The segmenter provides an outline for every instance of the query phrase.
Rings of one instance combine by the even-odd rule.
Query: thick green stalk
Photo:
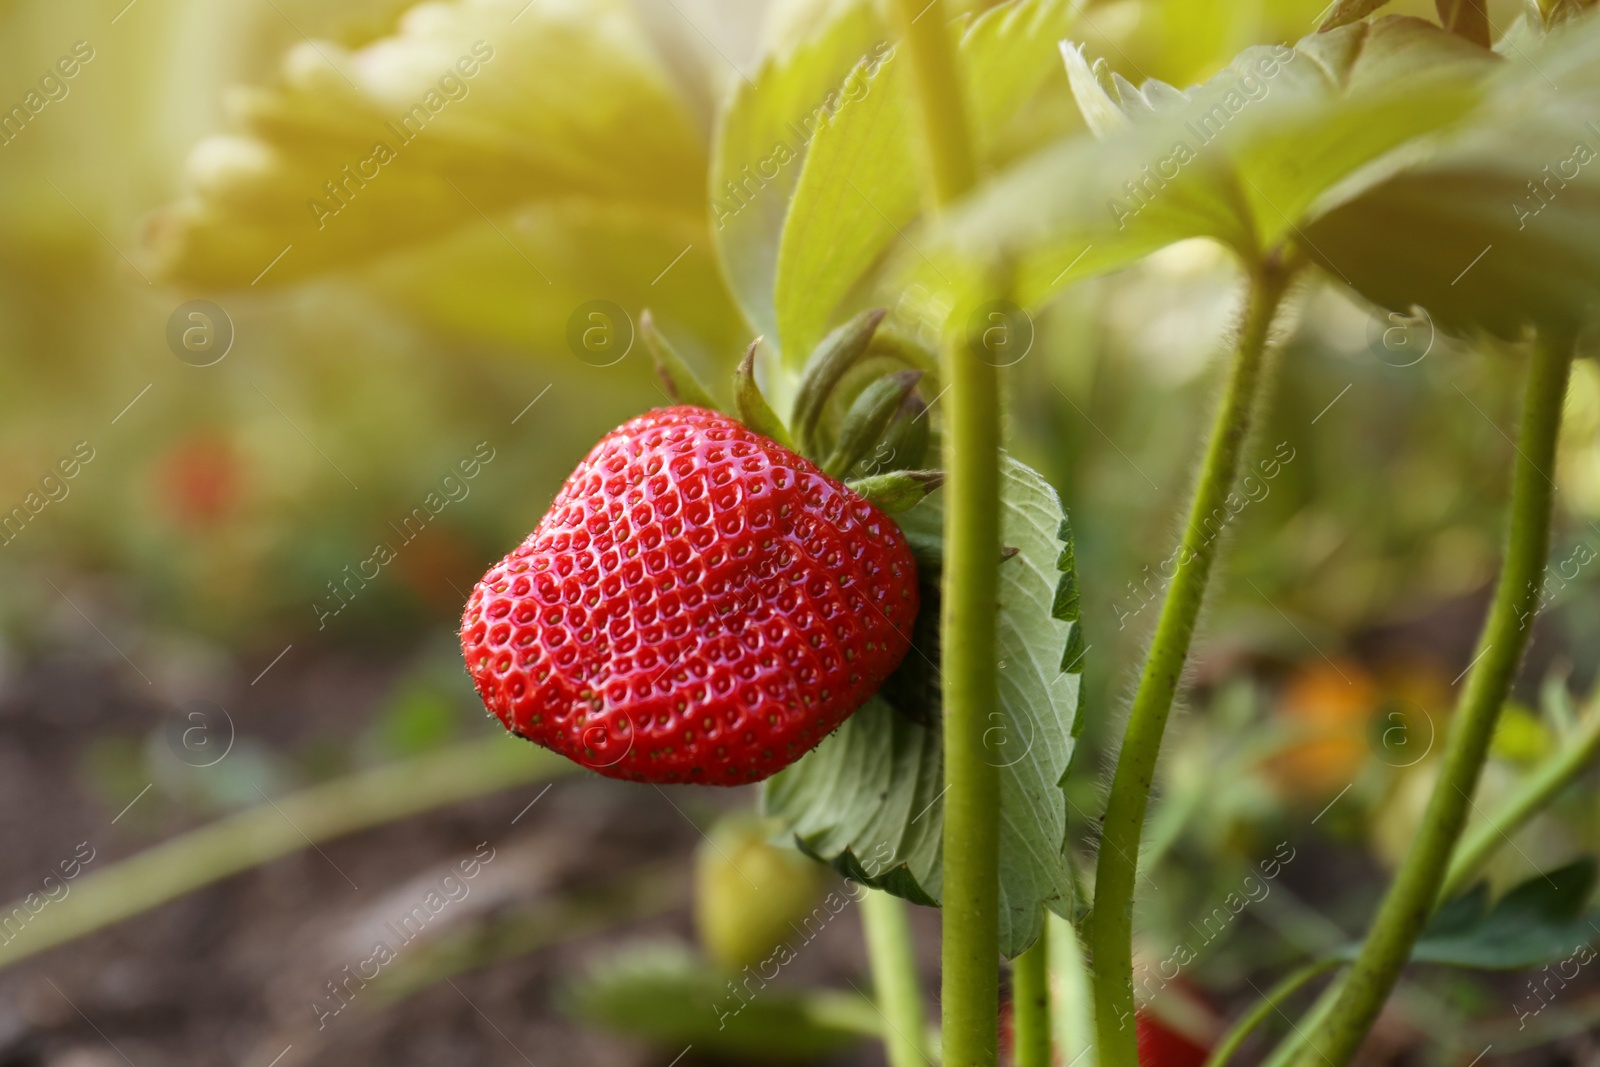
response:
[[[1012,973],[1014,1067],[1050,1067],[1052,1060],[1052,1040],[1049,983],[1049,937],[1046,931],[1035,944],[1014,960]]]
[[[1438,900],[1448,864],[1465,822],[1500,711],[1510,690],[1531,632],[1530,617],[1536,608],[1548,551],[1554,488],[1554,457],[1571,362],[1571,345],[1542,337],[1535,348],[1528,376],[1513,479],[1509,537],[1499,582],[1458,709],[1452,720],[1440,773],[1410,848],[1343,983],[1332,1011],[1311,1031],[1295,1063],[1307,1067],[1326,1064],[1342,1067],[1354,1057],[1407,961],[1413,945]]]
[[[12,939],[0,944],[0,967],[132,916],[238,872],[337,837],[451,803],[578,770],[578,766],[543,749],[498,734],[490,739],[468,742],[322,784],[237,813],[164,842],[71,882],[69,895],[42,908]]]
[[[1000,429],[998,371],[953,335],[946,343],[944,377],[948,384],[945,429],[946,511],[941,623],[944,762],[942,1005],[944,1063],[952,1067],[994,1067],[997,1062],[998,988],[998,852],[1000,792],[998,762],[985,750],[984,735],[998,695],[996,648],[1000,509],[999,468]],[[895,0],[893,8],[905,46],[933,191],[939,207],[949,205],[973,188],[976,172],[971,138],[950,35],[940,0]]]
[[[1441,902],[1460,893],[1494,853],[1533,816],[1543,809],[1575,778],[1592,764],[1600,753],[1600,707],[1589,708],[1584,722],[1573,735],[1559,739],[1560,747],[1523,782],[1516,792],[1485,820],[1466,834],[1456,851],[1439,897]]]
[[[877,1004],[885,1024],[882,1033],[888,1067],[926,1067],[929,1062],[928,1033],[916,960],[905,904],[902,900],[886,892],[868,889],[862,901],[862,917]]]
[[[976,164],[967,112],[950,35],[941,0],[894,0],[894,14],[908,54],[914,96],[920,116],[919,126],[925,142],[926,167],[937,204],[943,206],[954,202],[971,190],[976,182]]]
[[[1217,414],[1157,626],[1130,713],[1109,796],[1099,848],[1090,941],[1095,978],[1096,1026],[1101,1067],[1138,1067],[1132,979],[1132,904],[1143,823],[1163,733],[1181,678],[1220,537],[1220,517],[1230,514],[1225,504],[1237,472],[1263,370],[1271,325],[1289,280],[1289,271],[1274,260],[1256,270],[1252,277],[1228,386]]]
[[[1244,1016],[1239,1019],[1216,1046],[1205,1062],[1204,1067],[1224,1067],[1232,1056],[1250,1035],[1273,1014],[1281,1011],[1284,1002],[1308,983],[1320,975],[1338,966],[1341,961],[1335,957],[1313,961],[1290,973],[1275,986]]]
[[[1000,501],[997,462],[999,445],[998,392],[995,370],[959,346],[951,346],[945,439],[946,504],[941,633],[945,781],[943,851],[943,1019],[946,1063],[963,1067],[995,1065],[998,1018],[999,762],[985,746],[985,733],[997,701],[997,621]]]

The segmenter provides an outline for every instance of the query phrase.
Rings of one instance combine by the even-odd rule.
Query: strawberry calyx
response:
[[[749,429],[812,460],[827,473],[848,483],[921,467],[931,442],[929,407],[919,389],[936,369],[931,355],[906,338],[881,328],[887,309],[877,308],[862,312],[829,333],[814,349],[800,374],[787,424],[768,402],[757,377],[757,357],[763,338],[753,338],[733,375],[733,414]],[[657,325],[648,308],[640,316],[640,334],[667,396],[675,403],[726,412]],[[915,484],[928,484],[925,477],[918,482],[868,482],[865,493],[892,492],[891,507],[909,508],[921,497],[908,495]],[[900,366],[875,374],[872,368],[850,373],[870,360]]]
[[[809,358],[801,376],[795,398],[790,426],[803,454],[815,459],[821,458],[820,444],[817,438],[819,425],[824,407],[848,371],[868,354],[875,334],[886,313],[886,309],[871,309],[858,315],[829,333],[818,345]]]

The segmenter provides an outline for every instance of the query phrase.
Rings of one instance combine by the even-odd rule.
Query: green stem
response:
[[[908,53],[914,98],[920,115],[919,127],[925,140],[924,153],[936,203],[943,208],[968,193],[976,183],[976,163],[966,106],[958,74],[954,51],[941,0],[894,0],[894,14]]]
[[[996,1063],[998,991],[998,863],[1000,784],[999,761],[987,750],[985,734],[998,699],[996,626],[1001,548],[998,524],[1000,515],[998,385],[995,369],[972,355],[962,344],[950,344],[945,438],[946,504],[941,630],[945,783],[943,850],[943,1000],[946,1064],[974,1067]]]
[[[882,1035],[888,1067],[925,1067],[929,1061],[926,1020],[916,960],[904,901],[886,892],[868,889],[862,901],[862,919],[873,978],[876,1002],[886,1024]]]
[[[984,734],[998,697],[996,650],[1000,506],[999,473],[1000,426],[998,372],[954,337],[945,343],[945,379],[948,384],[945,434],[946,508],[941,627],[944,764],[942,1007],[944,1062],[955,1067],[993,1067],[997,1062],[998,988],[999,804],[999,762],[986,756]],[[893,7],[904,41],[935,200],[942,209],[972,189],[976,172],[971,138],[950,35],[940,0],[896,0]]]
[[[1046,913],[1046,935],[1050,940],[1049,965],[1051,982],[1052,1034],[1057,1063],[1074,1067],[1098,1067],[1093,1052],[1092,980],[1074,924],[1056,915]]]
[[[1354,1057],[1409,958],[1411,948],[1439,898],[1447,867],[1464,825],[1500,710],[1508,695],[1531,632],[1531,623],[1548,554],[1554,487],[1551,479],[1562,410],[1571,363],[1571,345],[1541,337],[1535,348],[1528,376],[1513,479],[1509,537],[1501,576],[1459,707],[1452,719],[1440,773],[1409,850],[1385,898],[1331,1012],[1309,1035],[1296,1063],[1309,1067],[1326,1063],[1341,1067]]]
[[[802,1018],[808,1023],[825,1028],[843,1030],[867,1038],[882,1037],[882,1018],[877,1007],[870,1001],[855,994],[826,989],[812,989],[799,992],[796,996],[795,1005]],[[921,1067],[929,1067],[925,1061]]]
[[[233,874],[327,840],[455,802],[576,770],[578,766],[539,748],[499,735],[489,739],[455,745],[435,752],[319,785],[235,814],[152,847],[110,867],[84,875],[71,883],[69,895],[40,909],[18,933],[0,946],[0,967],[110,925]]]
[[[1525,823],[1549,804],[1559,792],[1590,765],[1600,753],[1600,707],[1590,709],[1585,720],[1573,735],[1559,739],[1560,747],[1524,781],[1513,795],[1496,811],[1466,834],[1456,851],[1439,897],[1443,901],[1459,894],[1499,847],[1508,841]]]
[[[1204,1067],[1223,1067],[1249,1036],[1272,1014],[1281,1011],[1282,1004],[1305,985],[1320,975],[1339,966],[1342,961],[1336,958],[1328,958],[1313,961],[1290,973],[1268,992],[1254,1008],[1237,1022],[1217,1045],[1205,1062]]]
[[[1099,847],[1089,943],[1095,972],[1096,1027],[1102,1067],[1138,1067],[1132,979],[1132,903],[1143,824],[1163,732],[1180,680],[1218,545],[1219,517],[1230,514],[1226,506],[1248,432],[1273,319],[1289,281],[1290,271],[1271,260],[1252,276],[1230,380],[1215,422],[1155,632],[1131,711],[1114,775]]]
[[[1292,1030],[1284,1036],[1266,1058],[1261,1061],[1260,1067],[1287,1067],[1306,1046],[1307,1032],[1316,1029],[1331,1011],[1340,991],[1338,980],[1327,984],[1308,1009],[1300,1013]]]
[[[1034,945],[1015,959],[1012,972],[1013,1040],[1015,1067],[1050,1067],[1052,1060],[1052,1041],[1049,984],[1049,937],[1046,931]]]

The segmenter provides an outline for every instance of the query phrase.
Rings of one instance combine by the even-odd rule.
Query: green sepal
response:
[[[879,443],[895,414],[923,376],[920,370],[905,370],[879,378],[863,389],[852,404],[842,423],[834,451],[823,465],[825,472],[835,477],[841,477],[850,470]]]
[[[734,380],[735,401],[738,417],[751,430],[769,438],[791,450],[795,447],[786,427],[767,402],[756,380],[754,367],[755,355],[762,338],[757,336],[736,368]]]
[[[930,420],[927,416],[928,407],[916,390],[908,393],[882,436],[879,446],[865,462],[865,468],[874,473],[920,468],[927,453],[930,436]]]
[[[807,362],[797,389],[790,426],[803,454],[817,458],[815,432],[826,401],[847,370],[866,354],[887,309],[880,308],[863,312],[830,333],[819,343]]]
[[[932,378],[938,375],[940,367],[938,354],[923,345],[915,336],[896,326],[892,320],[882,325],[872,337],[869,349],[871,355],[888,357],[925,372]]]
[[[846,486],[884,512],[892,514],[908,510],[944,483],[944,472],[935,470],[906,471],[902,470],[848,481]]]
[[[695,406],[715,411],[721,409],[688,365],[657,328],[650,312],[647,308],[640,315],[640,334],[651,355],[656,372],[673,403]]]

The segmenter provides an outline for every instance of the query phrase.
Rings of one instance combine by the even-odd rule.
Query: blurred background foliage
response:
[[[216,163],[200,139],[239,132],[223,102],[261,95],[334,45],[356,49],[392,31],[401,3],[190,5],[139,0],[116,23],[43,5],[10,4],[2,48],[16,79],[87,39],[96,57],[3,154],[4,400],[0,500],[18,503],[77,441],[90,441],[97,459],[1,558],[16,642],[47,609],[40,562],[103,578],[141,619],[221,637],[230,649],[265,647],[318,621],[310,605],[483,439],[502,457],[333,627],[335,641],[421,633],[442,620],[487,559],[529,527],[576,458],[607,428],[660,398],[640,351],[601,369],[575,359],[564,341],[569,317],[583,300],[610,298],[633,314],[648,303],[711,377],[729,366],[749,336],[716,272],[702,197],[677,194],[670,233],[646,234],[661,218],[584,191],[506,203],[487,218],[462,199],[440,232],[398,241],[374,236],[393,212],[357,198],[348,209],[351,237],[326,261],[300,243],[252,286],[247,280],[305,229],[315,184],[290,193],[297,215],[266,235],[227,228],[228,216],[179,223],[192,182]],[[1261,455],[1284,440],[1296,456],[1240,529],[1234,567],[1214,614],[1275,615],[1248,584],[1336,636],[1414,616],[1481,587],[1493,563],[1512,362],[1441,338],[1421,363],[1383,347],[1385,322],[1314,284],[1283,367]],[[1071,293],[1047,312],[1035,354],[1014,375],[1014,447],[1049,471],[1072,507],[1082,542],[1090,625],[1102,642],[1140,637],[1149,619],[1117,626],[1144,566],[1162,558],[1238,289],[1225,257],[1197,243]],[[608,147],[639,189],[700,186],[714,99],[732,64],[753,65],[760,5],[640,3],[632,27],[685,84],[670,87],[688,140],[675,160],[622,139]],[[1318,14],[1318,5],[1172,3],[1097,4],[1082,13],[1079,35],[1124,73],[1186,84],[1215,69],[1246,43],[1296,38]],[[1579,373],[1562,472],[1573,537],[1600,508],[1600,460],[1593,447],[1600,400],[1586,363]],[[164,338],[167,315],[192,296],[221,299],[237,338],[221,364],[195,369],[172,358]],[[1079,121],[1062,76],[1031,107],[1039,127],[1069,129]],[[171,237],[181,227],[216,229],[226,244],[269,250],[243,273],[204,239]],[[1099,673],[1127,657],[1103,653]]]
[[[704,186],[716,105],[732,80],[753,73],[760,35],[817,19],[821,0],[599,0],[475,0],[414,10],[395,0],[114,0],[89,6],[8,0],[0,8],[0,103],[16,102],[78,40],[95,56],[0,155],[0,510],[20,503],[82,441],[95,457],[0,553],[0,702],[17,702],[44,661],[110,673],[140,714],[78,717],[78,767],[108,814],[153,776],[161,799],[128,820],[135,836],[246,803],[278,787],[425,750],[482,726],[450,636],[471,583],[535,524],[567,472],[603,432],[662,399],[641,346],[604,368],[577,358],[566,337],[575,310],[589,300],[650,309],[710,381],[724,381],[750,336],[716,264]],[[1305,948],[1368,913],[1378,882],[1362,875],[1395,861],[1427,791],[1426,739],[1444,725],[1497,561],[1521,363],[1505,352],[1386,317],[1311,279],[1278,364],[1270,412],[1249,453],[1263,487],[1239,517],[1207,610],[1190,704],[1172,739],[1152,839],[1161,856],[1143,925],[1158,957],[1190,914],[1297,833],[1350,781],[1352,795],[1318,822],[1340,861],[1318,867],[1349,895],[1312,907],[1284,889],[1194,979],[1224,989],[1283,949],[1265,927]],[[1033,352],[1008,374],[1010,446],[1057,484],[1074,522],[1088,642],[1088,746],[1074,783],[1078,835],[1099,806],[1096,775],[1155,614],[1153,571],[1168,554],[1241,290],[1231,260],[1209,244],[1189,243],[1069,292],[1042,315]],[[1298,39],[1315,25],[1318,0],[1118,0],[1084,6],[1075,35],[1129,79],[1195,83],[1249,44]],[[377,665],[315,708],[264,710],[240,727],[240,753],[202,788],[164,764],[154,719],[184,698],[243,688],[288,644],[287,675],[333,658]],[[367,141],[328,100],[402,110],[493,21],[514,18],[450,119],[449,148],[408,150],[320,232],[302,204]],[[1600,567],[1586,565],[1555,593],[1484,789],[1491,797],[1552,744],[1538,686],[1550,677],[1586,694],[1600,662]],[[1600,373],[1585,359],[1575,373],[1556,475],[1560,512],[1552,560],[1600,546]],[[318,626],[329,583],[370,554],[483,441],[495,457],[348,607]],[[1598,843],[1591,800],[1542,816],[1526,848],[1500,857],[1504,881]],[[165,340],[173,310],[196,297],[216,301],[233,322],[233,348],[213,367],[180,362]],[[1015,150],[1082,125],[1059,71],[1016,124]],[[407,50],[405,40],[443,25],[460,40]],[[1510,2],[1490,5],[1501,29],[1521,17]],[[578,47],[589,19],[607,39]]]

